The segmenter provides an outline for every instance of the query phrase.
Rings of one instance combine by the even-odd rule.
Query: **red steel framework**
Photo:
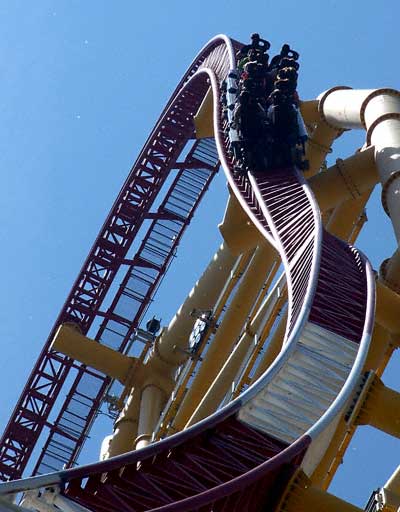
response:
[[[142,319],[160,281],[168,268],[183,234],[218,168],[219,163],[214,141],[206,139],[195,142],[177,174],[156,213],[153,220],[122,281],[94,339],[119,351],[124,351],[131,339],[136,328]],[[57,418],[50,428],[50,432],[32,474],[40,474],[71,466],[77,457],[86,437],[110,382],[107,376],[95,372],[81,365],[67,397],[62,406]]]
[[[149,269],[153,266],[140,260],[126,260],[128,250],[146,219],[176,221],[183,212],[182,206],[178,206],[176,212],[151,213],[150,210],[171,170],[179,167],[178,177],[198,169],[216,170],[218,163],[210,157],[209,151],[196,144],[182,165],[177,160],[189,139],[194,135],[193,118],[209,85],[200,81],[197,88],[191,88],[178,95],[178,99],[168,103],[135,163],[114,204],[84,264],[36,362],[0,441],[0,480],[5,481],[21,477],[44,427],[50,426],[51,433],[35,471],[39,470],[42,461],[46,454],[62,465],[72,463],[78,452],[101,401],[101,393],[107,388],[106,378],[80,365],[77,376],[54,425],[48,424],[48,419],[73,364],[71,359],[50,349],[50,345],[59,326],[66,322],[75,322],[83,334],[87,334],[95,319],[102,316],[107,322],[116,321],[120,326],[124,319],[111,311],[104,313],[100,308],[121,265],[130,264],[138,269]],[[194,61],[172,96],[174,98],[188,79],[203,62],[204,56]],[[83,419],[68,408],[73,403],[78,404],[87,412]],[[85,390],[88,383],[85,379],[89,379],[95,387],[89,397]],[[174,195],[170,194],[171,205],[182,192],[177,185]],[[153,290],[167,267],[161,265],[159,278],[154,279]],[[198,203],[196,200],[190,214],[194,213]],[[190,216],[185,219],[184,226],[190,221]],[[71,412],[73,419],[65,419]],[[176,247],[171,247],[171,256]],[[121,341],[121,350],[126,345]],[[204,190],[209,185],[205,181]],[[171,259],[167,255],[166,264]],[[143,301],[143,312],[146,305]]]

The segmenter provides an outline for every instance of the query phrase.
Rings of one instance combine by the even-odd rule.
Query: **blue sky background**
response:
[[[398,63],[398,1],[386,0],[379,5],[371,1],[262,1],[247,3],[235,1],[151,2],[88,0],[28,1],[0,0],[0,170],[2,178],[0,192],[0,232],[1,250],[0,336],[2,347],[0,429],[5,425],[33,364],[85,257],[137,154],[174,87],[198,50],[215,34],[224,33],[246,42],[250,33],[257,31],[272,42],[272,53],[278,52],[284,42],[290,43],[301,55],[299,90],[302,99],[310,99],[334,85],[348,85],[355,88],[400,87]],[[168,322],[221,240],[216,227],[222,216],[227,195],[224,177],[220,173],[179,251],[179,256],[160,292],[160,297],[152,311]],[[383,484],[399,461],[399,442],[363,426],[356,435],[332,487],[332,491],[360,505],[366,502],[371,490]],[[394,251],[395,241],[388,221],[380,206],[380,193],[377,189],[368,207],[369,222],[357,245],[369,256],[375,268]],[[364,143],[364,133],[345,134],[334,148],[334,156],[344,158]],[[91,461],[97,458],[100,438],[111,430],[111,423],[102,417],[81,460]],[[398,358],[396,353],[383,379],[386,384],[399,389]]]

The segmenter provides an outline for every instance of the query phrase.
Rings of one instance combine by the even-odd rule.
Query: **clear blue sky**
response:
[[[89,0],[30,1],[4,0],[0,3],[0,167],[2,175],[0,222],[0,265],[2,272],[0,302],[0,334],[3,350],[1,385],[0,429],[4,426],[42,345],[82,263],[139,150],[173,89],[193,57],[208,39],[220,32],[244,41],[255,30],[271,41],[276,52],[284,42],[289,42],[301,55],[299,90],[302,99],[310,99],[334,85],[349,85],[355,88],[400,87],[398,64],[398,0],[386,0],[379,6],[373,1],[260,1],[253,3],[235,1],[160,1],[148,2]],[[219,243],[216,225],[221,219],[227,194],[224,177],[220,174],[179,252],[178,263],[164,284],[157,305],[152,311],[168,321]],[[356,503],[363,505],[372,489],[381,486],[399,461],[399,444],[389,437],[363,427],[352,444],[332,489]],[[358,245],[370,256],[375,267],[393,252],[395,242],[388,222],[381,210],[378,190],[368,208],[369,224]],[[346,157],[364,142],[362,132],[345,136],[335,147],[335,156]],[[384,382],[399,390],[398,366],[393,362]],[[82,460],[93,460],[98,456],[97,440],[90,441]],[[112,427],[104,420],[92,436],[105,435]]]

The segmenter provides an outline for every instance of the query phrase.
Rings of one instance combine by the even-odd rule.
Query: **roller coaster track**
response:
[[[57,507],[66,510],[117,511],[121,510],[184,511],[240,511],[271,510],[281,501],[287,487],[299,467],[309,475],[320,461],[332,437],[336,425],[357,386],[369,344],[374,315],[375,294],[372,270],[366,258],[354,248],[335,238],[323,229],[317,204],[305,181],[296,168],[287,168],[264,174],[251,173],[240,177],[233,175],[219,100],[222,81],[236,68],[233,44],[226,36],[217,36],[206,45],[187,72],[164,112],[164,117],[180,110],[182,124],[174,135],[178,149],[182,148],[191,134],[190,121],[211,84],[214,100],[214,132],[220,161],[232,190],[250,219],[262,234],[279,252],[285,269],[288,294],[288,317],[283,349],[268,370],[240,396],[214,414],[185,430],[137,451],[86,466],[2,484],[0,494],[14,493],[42,487],[58,489]],[[165,129],[161,120],[156,130]]]

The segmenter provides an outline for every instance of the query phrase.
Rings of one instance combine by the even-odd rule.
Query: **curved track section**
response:
[[[249,173],[248,177],[234,178],[219,103],[221,83],[235,66],[232,42],[224,36],[217,36],[203,49],[186,75],[181,89],[170,102],[168,109],[177,109],[182,98],[201,90],[204,96],[209,83],[213,88],[215,136],[221,162],[231,187],[243,208],[262,234],[279,251],[285,268],[288,287],[289,313],[283,349],[270,368],[238,398],[208,418],[188,429],[138,451],[92,465],[25,480],[0,485],[1,494],[42,487],[59,487],[62,497],[93,511],[178,511],[207,510],[252,511],[273,508],[279,501],[296,469],[300,466],[309,474],[317,465],[330,438],[330,434],[354,391],[368,348],[374,313],[374,280],[367,260],[353,248],[324,232],[316,203],[304,180],[294,167],[265,174]],[[198,95],[193,103],[200,104]]]

